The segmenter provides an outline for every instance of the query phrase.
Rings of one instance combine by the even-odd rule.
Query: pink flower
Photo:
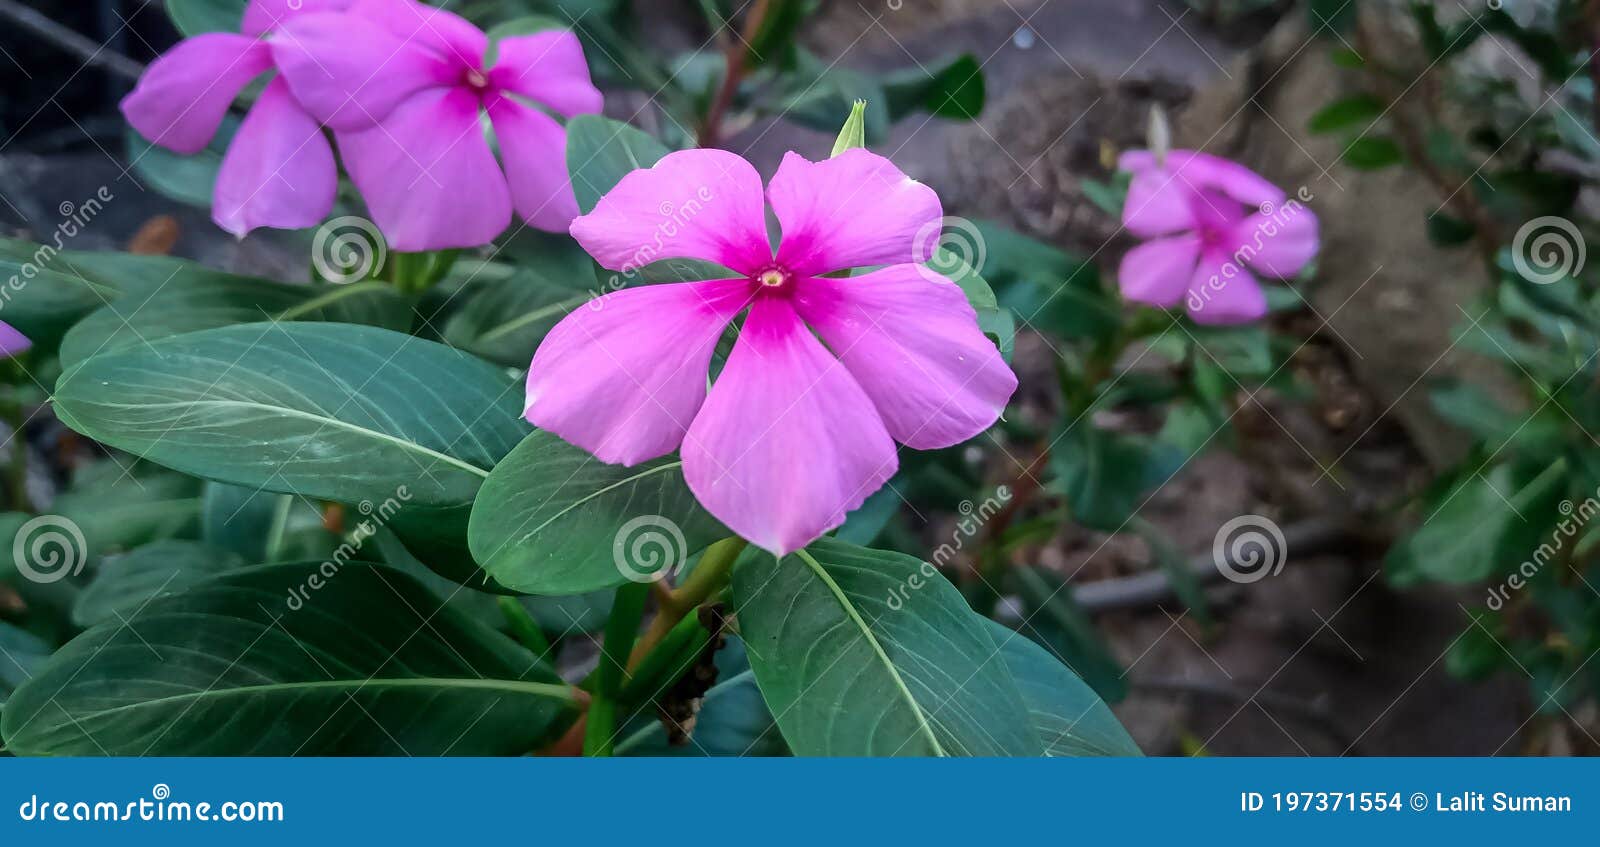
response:
[[[475,246],[489,242],[509,226],[513,208],[535,228],[564,232],[579,210],[566,173],[566,129],[534,104],[567,116],[600,111],[603,97],[591,82],[580,43],[570,30],[550,30],[498,40],[496,64],[484,66],[490,43],[484,32],[455,14],[410,0],[353,0],[346,13],[301,14],[271,37],[272,54],[299,100],[335,132],[345,166],[391,246],[404,252]],[[497,161],[483,132],[481,114],[487,111],[503,161]]]
[[[318,225],[332,209],[337,183],[337,170],[331,148],[317,123],[295,100],[281,76],[271,79],[241,124],[226,153],[214,187],[212,217],[219,226],[239,237],[260,226],[293,229]],[[241,34],[207,33],[184,40],[150,65],[132,92],[121,102],[121,110],[132,127],[153,143],[184,154],[196,154],[210,142],[243,87],[274,68],[270,48],[260,37],[291,16],[345,6],[350,0],[251,0],[245,12]]]
[[[32,341],[7,323],[0,322],[0,359],[9,359],[21,354],[32,347]]]
[[[1150,240],[1128,252],[1120,265],[1119,282],[1125,299],[1166,309],[1186,300],[1188,312],[1198,324],[1228,324],[1248,322],[1262,317],[1267,311],[1266,299],[1252,270],[1281,279],[1296,275],[1318,251],[1318,219],[1297,200],[1286,201],[1285,193],[1245,166],[1200,152],[1173,149],[1161,165],[1149,151],[1130,151],[1120,156],[1119,167],[1134,174],[1123,212],[1123,225],[1133,235]]]
[[[730,269],[726,279],[643,286],[610,293],[563,319],[539,346],[528,375],[526,417],[610,463],[633,465],[680,448],[686,483],[705,508],[740,535],[779,555],[798,549],[835,527],[897,469],[896,441],[917,449],[942,448],[968,439],[992,425],[1016,387],[1016,378],[981,331],[960,287],[924,267],[932,248],[916,235],[938,225],[943,212],[936,194],[879,156],[860,148],[815,164],[789,152],[764,193],[784,233],[775,257],[767,232],[761,180],[749,162],[730,152],[706,149],[671,153],[649,169],[633,171],[572,226],[572,235],[605,267],[623,272],[669,257],[704,259]],[[715,384],[706,389],[713,352],[729,323],[748,308],[740,334]],[[836,271],[886,265],[856,277],[829,276]]]

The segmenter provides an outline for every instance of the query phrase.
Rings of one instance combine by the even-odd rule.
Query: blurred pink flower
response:
[[[498,40],[494,66],[484,67],[490,44],[484,32],[456,14],[410,0],[353,0],[345,12],[299,15],[269,37],[274,58],[300,103],[335,132],[346,169],[361,192],[374,219],[394,249],[408,252],[483,245],[507,229],[514,208],[532,227],[564,232],[579,210],[567,176],[565,128],[538,106],[567,116],[600,111],[603,96],[592,84],[579,40],[568,30],[550,30]],[[501,161],[497,161],[483,130],[481,115],[486,111],[494,130]]]
[[[317,123],[296,101],[282,77],[275,77],[268,83],[244,119],[225,154],[214,186],[212,216],[216,224],[240,238],[258,226],[293,229],[318,225],[331,211],[337,185],[337,170],[331,148]],[[185,154],[194,154],[208,146],[232,103],[249,83],[274,69],[270,48],[261,37],[292,16],[344,7],[351,0],[251,0],[245,11],[241,34],[207,33],[184,40],[149,66],[132,92],[120,104],[129,125],[154,144]]]
[[[1252,271],[1279,278],[1294,277],[1319,249],[1318,220],[1298,199],[1289,200],[1280,189],[1242,165],[1203,152],[1171,150],[1161,164],[1151,152],[1139,150],[1123,153],[1118,167],[1134,174],[1123,210],[1123,225],[1133,235],[1149,240],[1126,253],[1117,275],[1124,298],[1164,309],[1184,302],[1191,317],[1201,324],[1233,324],[1254,321],[1267,313],[1266,299]]]
[[[624,272],[670,257],[708,260],[731,270],[722,280],[638,286],[609,294],[567,316],[541,343],[528,374],[526,417],[610,463],[634,464],[681,449],[684,477],[698,500],[733,531],[775,554],[791,553],[837,525],[897,470],[896,441],[917,449],[943,448],[971,438],[993,424],[1016,387],[1016,378],[980,327],[960,287],[923,266],[930,252],[943,213],[937,195],[879,156],[860,148],[817,163],[789,152],[764,193],[756,169],[737,155],[711,148],[670,153],[651,168],[632,171],[572,226],[572,233],[602,266]],[[715,384],[706,389],[712,354],[727,325],[749,307],[738,338]],[[784,233],[775,257],[764,221],[769,202]],[[836,271],[884,265],[855,277],[828,276]]]
[[[33,342],[7,323],[0,322],[0,358],[11,358],[21,354],[31,348]]]

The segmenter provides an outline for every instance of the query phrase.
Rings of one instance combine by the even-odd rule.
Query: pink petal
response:
[[[704,400],[711,355],[726,325],[748,303],[748,279],[643,286],[611,293],[573,311],[546,336],[535,355],[528,374],[525,416],[531,423],[589,451],[604,462],[632,465],[676,450]]]
[[[1153,168],[1134,172],[1123,208],[1123,225],[1133,235],[1143,238],[1155,237],[1191,230],[1197,225],[1191,206],[1192,190],[1178,178],[1166,170]]]
[[[241,30],[246,36],[257,37],[265,34],[292,17],[307,14],[342,11],[349,6],[352,0],[251,0],[245,9]]]
[[[566,131],[556,121],[538,110],[524,105],[509,97],[496,95],[487,98],[487,110],[494,128],[514,204],[518,214],[532,226],[548,231],[565,233],[578,213],[578,207],[568,176],[566,161]]]
[[[337,134],[344,165],[364,197],[373,218],[394,250],[409,252],[471,247],[486,244],[506,229],[511,220],[511,202],[506,180],[483,135],[478,98],[466,89],[435,89],[418,94],[399,106],[387,120],[367,130]]]
[[[1193,278],[1200,251],[1200,240],[1197,236],[1184,235],[1150,241],[1133,248],[1124,256],[1118,271],[1118,283],[1125,300],[1162,308],[1175,306],[1182,300]]]
[[[18,355],[31,348],[32,342],[20,332],[4,322],[0,322],[0,358],[10,358]]]
[[[252,80],[273,67],[270,51],[256,39],[225,33],[207,33],[184,40],[150,64],[133,91],[121,101],[121,111],[135,131],[153,143],[186,155],[201,151],[214,136],[235,97]]]
[[[461,66],[425,46],[420,40],[407,40],[373,25],[353,14],[324,13],[299,16],[281,25],[268,40],[277,66],[287,79],[294,94],[309,113],[332,128],[347,131],[364,130],[385,119],[401,104],[426,89],[458,84],[464,72]]]
[[[349,7],[350,13],[376,23],[405,41],[418,43],[462,68],[482,69],[489,42],[485,33],[473,24],[454,12],[412,0],[354,0]]]
[[[849,373],[808,330],[785,300],[761,297],[753,306],[730,358],[681,446],[685,479],[699,501],[732,530],[758,546],[780,555],[797,550],[844,521],[846,515],[888,480],[898,467],[895,447],[870,399]]]
[[[1225,250],[1211,248],[1203,251],[1190,283],[1187,304],[1188,313],[1196,323],[1210,325],[1247,323],[1266,315],[1267,307],[1265,297],[1256,278],[1244,267],[1235,261]]]
[[[547,30],[528,35],[508,37],[497,41],[498,60],[488,76],[491,86],[525,96],[566,116],[600,112],[604,101],[600,91],[593,85],[581,44],[575,34],[567,30]]]
[[[1239,255],[1254,269],[1264,274],[1283,279],[1294,277],[1309,263],[1319,249],[1319,225],[1316,216],[1296,200],[1269,215],[1257,212],[1234,226],[1232,234]]]
[[[1230,160],[1200,152],[1185,150],[1173,150],[1167,156],[1167,168],[1176,172],[1197,190],[1216,189],[1242,204],[1259,206],[1265,203],[1280,205],[1284,200],[1284,193],[1263,177],[1246,167]]]
[[[240,238],[259,225],[290,230],[317,226],[332,209],[337,186],[337,170],[331,148],[319,125],[298,105],[281,76],[270,82],[244,120],[225,155],[214,188],[212,218],[222,228]]]
[[[914,449],[937,449],[961,443],[993,425],[1017,386],[1017,379],[978,325],[975,313],[958,285],[918,265],[897,265],[852,278],[815,278],[802,281],[795,295],[795,308],[837,355],[874,404],[890,436]]]
[[[733,153],[714,149],[695,149],[670,153],[650,168],[631,171],[597,203],[593,211],[574,220],[570,232],[599,263],[610,270],[631,271],[665,258],[692,258],[716,262],[741,274],[755,274],[773,261],[764,225],[765,215],[759,175],[747,161]]]
[[[934,190],[908,177],[889,160],[860,147],[821,162],[811,162],[793,152],[787,153],[768,187],[768,197],[782,228],[780,261],[792,271],[804,277],[857,267],[927,262],[939,241],[942,208]]]

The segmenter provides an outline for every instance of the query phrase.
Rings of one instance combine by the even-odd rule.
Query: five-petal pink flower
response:
[[[579,210],[567,176],[565,128],[540,107],[568,116],[600,111],[603,96],[592,84],[580,43],[570,30],[548,30],[498,40],[494,65],[485,66],[491,43],[484,32],[456,14],[411,0],[354,0],[345,11],[300,15],[282,25],[271,38],[272,55],[300,103],[335,132],[345,166],[391,246],[405,252],[483,245],[507,229],[514,209],[535,228],[564,232]],[[484,134],[481,117],[485,111],[494,130],[500,162]]]
[[[338,177],[333,152],[317,121],[303,110],[280,75],[270,80],[241,124],[224,157],[214,188],[212,217],[221,228],[241,237],[256,227],[303,228],[317,225],[329,214],[334,201]],[[249,83],[274,69],[271,50],[262,37],[293,16],[345,7],[351,0],[251,0],[245,11],[241,34],[206,33],[185,40],[151,64],[131,93],[121,102],[121,110],[132,127],[153,143],[186,155],[204,149],[216,134],[232,102]]]
[[[1318,223],[1314,214],[1297,200],[1288,200],[1284,192],[1245,166],[1208,154],[1185,150],[1172,150],[1161,160],[1149,151],[1130,151],[1121,155],[1118,167],[1133,174],[1123,213],[1123,224],[1131,234],[1150,240],[1126,253],[1117,276],[1123,294],[1128,300],[1165,308],[1184,302],[1193,320],[1205,324],[1233,324],[1256,320],[1268,312],[1265,297],[1253,271],[1278,278],[1293,277],[1313,258],[1319,246]]]
[[[876,154],[858,148],[816,163],[789,152],[763,195],[761,179],[749,162],[730,152],[707,149],[676,152],[623,178],[593,209],[573,222],[571,232],[602,266],[621,271],[658,259],[700,258],[730,269],[725,278],[618,290],[570,314],[545,338],[532,361],[527,383],[527,419],[611,463],[631,465],[681,449],[684,477],[697,499],[734,532],[768,550],[782,555],[800,548],[840,523],[897,470],[896,441],[918,450],[953,446],[993,424],[1018,384],[957,285],[924,267],[933,246],[917,234],[936,231],[943,214],[936,194]],[[748,309],[736,342],[713,386],[706,388],[714,351],[727,326]],[[766,228],[765,204],[769,202],[783,233],[775,255]],[[855,277],[836,272],[876,266]]]

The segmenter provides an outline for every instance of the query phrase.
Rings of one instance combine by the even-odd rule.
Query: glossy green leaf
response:
[[[598,200],[629,172],[641,168],[649,168],[670,151],[648,134],[628,125],[599,115],[579,115],[567,123],[567,160],[570,177],[580,208],[585,213],[592,211]]]
[[[521,261],[513,274],[502,277],[488,276],[470,281],[458,296],[465,302],[444,324],[443,337],[446,342],[506,366],[526,368],[543,337],[567,314],[601,294],[592,261],[570,239],[552,243],[534,259]]]
[[[993,661],[998,651],[983,619],[972,613],[961,594],[931,566],[902,554],[866,549],[823,537],[805,550],[780,559],[760,550],[748,550],[734,569],[733,600],[758,683],[790,746],[799,755],[893,756],[996,755],[1037,756],[1043,745],[1029,726],[1027,709],[1003,664]]]
[[[91,358],[61,380],[56,389],[56,412],[68,426],[95,439],[190,474],[229,483],[344,502],[381,502],[400,493],[418,506],[448,506],[469,503],[492,467],[528,431],[520,416],[520,390],[506,374],[481,360],[439,344],[372,327],[321,323],[259,323],[232,326],[176,336]]]
[[[1058,658],[1108,702],[1119,702],[1127,696],[1126,672],[1117,661],[1092,621],[1076,602],[1071,591],[1059,576],[1036,568],[1025,567],[1014,570],[1023,607],[1025,624],[1021,632]]]
[[[213,578],[151,602],[129,627],[116,620],[97,626],[64,647],[19,688],[0,717],[0,731],[9,750],[20,755],[508,755],[534,750],[565,730],[574,716],[572,689],[507,638],[454,612],[412,579],[387,567],[353,563],[331,570],[319,563],[254,566]]]
[[[896,120],[913,111],[923,111],[938,117],[962,120],[976,120],[982,111],[986,100],[985,80],[978,59],[970,54],[964,54],[932,70],[920,65],[891,75],[883,82],[890,119]]]
[[[5,703],[16,689],[31,677],[52,651],[50,645],[38,636],[7,623],[0,622],[0,708],[4,707]]]
[[[1345,149],[1339,160],[1350,167],[1362,170],[1375,170],[1401,163],[1404,159],[1404,154],[1396,141],[1385,137],[1363,136],[1352,141]]]
[[[985,621],[999,649],[1000,656],[1010,673],[1030,713],[1031,725],[1044,743],[1047,755],[1059,757],[1097,756],[1143,756],[1142,752],[1109,708],[1089,685],[1033,641],[995,621]]]
[[[1370,123],[1384,113],[1385,105],[1382,101],[1370,94],[1363,93],[1343,98],[1327,105],[1312,116],[1308,123],[1308,129],[1313,133],[1326,133]]]
[[[640,578],[657,569],[637,561],[632,544],[650,539],[652,552],[665,556],[657,567],[681,566],[689,555],[730,534],[695,502],[682,477],[681,462],[672,456],[629,467],[607,464],[547,432],[535,431],[495,467],[473,508],[467,536],[473,557],[492,578],[509,589],[537,594],[555,595],[578,594],[621,585],[631,573]]]
[[[73,624],[86,628],[102,622],[130,619],[152,598],[174,594],[210,577],[245,567],[245,560],[237,554],[194,541],[170,540],[156,542],[119,555],[108,557],[98,565],[94,579],[78,597],[72,611]]]
[[[371,281],[335,286],[291,285],[221,273],[195,266],[149,295],[121,298],[93,312],[73,327],[62,341],[60,356],[65,368],[90,357],[189,332],[258,321],[325,321],[379,326],[400,331],[408,330],[412,322],[411,306],[385,282]]]
[[[1442,498],[1422,504],[1422,524],[1392,548],[1385,562],[1392,580],[1403,586],[1427,579],[1448,583],[1470,583],[1510,571],[1526,560],[1530,560],[1549,539],[1550,530],[1562,516],[1556,507],[1566,488],[1568,473],[1564,460],[1541,469],[1503,464],[1474,473],[1443,493]]]
[[[188,37],[210,32],[238,33],[241,28],[244,11],[247,4],[246,0],[166,0],[165,6],[168,15],[181,33]]]

